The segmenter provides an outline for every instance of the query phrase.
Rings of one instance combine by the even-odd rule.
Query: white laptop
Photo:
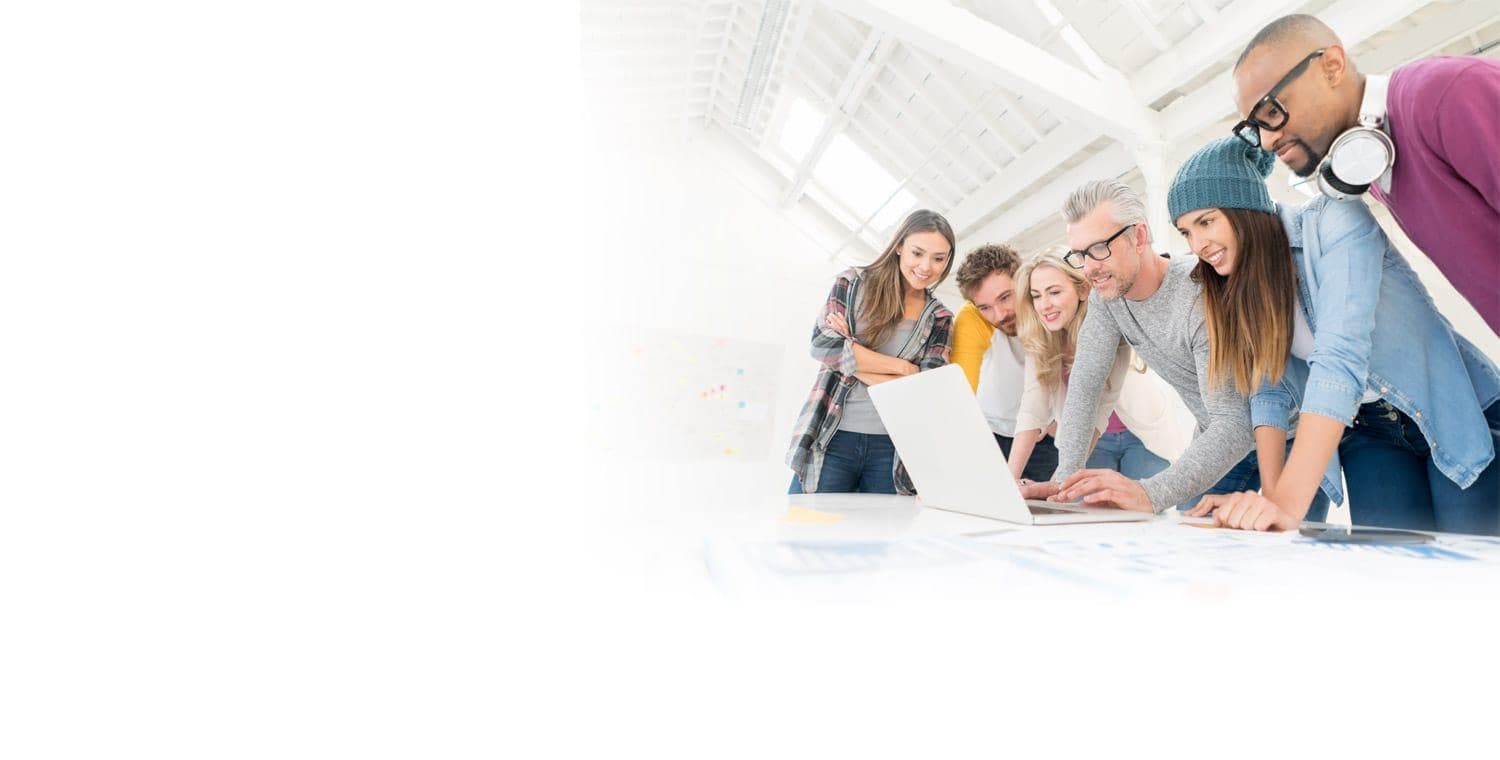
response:
[[[869,392],[884,425],[917,490],[919,501],[925,506],[1016,523],[1038,524],[1140,521],[1152,519],[1152,513],[1023,499],[1004,455],[987,424],[960,366],[953,364],[869,387]]]

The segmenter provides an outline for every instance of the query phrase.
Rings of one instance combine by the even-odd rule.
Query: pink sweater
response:
[[[1402,66],[1392,73],[1387,96],[1387,121],[1396,149],[1396,160],[1391,172],[1389,194],[1372,185],[1371,193],[1388,208],[1406,235],[1426,254],[1496,333],[1500,333],[1500,60],[1472,57],[1433,57]]]

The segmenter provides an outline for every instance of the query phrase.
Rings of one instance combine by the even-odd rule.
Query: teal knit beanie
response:
[[[1169,217],[1174,223],[1183,213],[1204,208],[1236,208],[1275,213],[1276,209],[1271,199],[1265,181],[1274,166],[1274,155],[1260,148],[1247,145],[1237,137],[1229,136],[1214,141],[1200,149],[1185,162],[1173,179],[1168,195]]]

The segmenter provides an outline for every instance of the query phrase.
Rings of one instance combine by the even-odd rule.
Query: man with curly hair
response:
[[[951,362],[962,367],[972,388],[975,392],[990,428],[1005,455],[1010,456],[1024,383],[1025,352],[1017,335],[1014,285],[1013,278],[1020,264],[1020,257],[1014,249],[1002,244],[987,244],[974,249],[965,257],[956,274],[958,287],[966,302],[955,318]],[[1053,430],[1048,430],[1036,444],[1023,473],[1025,478],[1042,481],[1050,478],[1057,464],[1057,451],[1052,436]]]

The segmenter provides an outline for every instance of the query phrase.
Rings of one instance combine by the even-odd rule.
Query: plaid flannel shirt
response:
[[[811,338],[811,355],[822,365],[795,427],[786,462],[800,478],[804,492],[816,493],[827,445],[838,430],[845,400],[856,383],[856,363],[852,343],[825,325],[829,313],[844,316],[851,334],[857,331],[856,317],[860,312],[860,283],[864,268],[850,268],[839,275],[824,306],[818,315]],[[946,365],[949,361],[953,314],[928,292],[926,304],[911,336],[897,356],[911,362],[923,371]],[[898,454],[894,460],[893,479],[898,493],[909,495],[916,493]]]

